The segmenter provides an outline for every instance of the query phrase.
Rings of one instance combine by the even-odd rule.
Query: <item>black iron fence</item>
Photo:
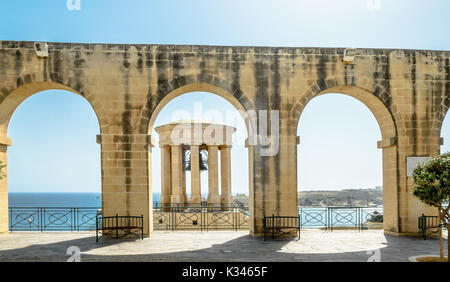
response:
[[[378,208],[354,207],[299,207],[300,224],[301,228],[323,228],[329,231],[340,228],[353,228],[359,230],[371,228],[381,227],[383,220],[382,209]]]
[[[237,206],[229,207],[181,206],[165,207],[155,206],[153,210],[153,230],[197,230],[201,231],[214,230],[243,230],[249,228],[249,212],[248,207]],[[96,216],[100,209],[95,207],[82,207],[78,208],[68,207],[9,207],[9,231],[84,231],[96,229]],[[372,227],[381,227],[383,219],[382,214],[382,209],[376,208],[352,207],[299,207],[300,228],[323,228],[330,231],[337,228],[350,227],[360,230]]]
[[[196,230],[200,231],[217,230],[234,230],[249,229],[249,219],[248,208],[236,207],[216,207],[194,206],[172,206],[170,207],[159,207],[153,209],[153,230],[169,230],[173,231],[178,230]]]
[[[120,216],[117,214],[114,216],[108,216],[104,217],[97,213],[96,220],[96,242],[99,242],[100,239],[105,237],[118,239],[129,236],[137,237],[143,239],[144,237],[144,219],[143,215],[139,216]]]
[[[271,216],[264,216],[263,221],[264,242],[269,235],[274,240],[275,236],[292,237],[300,239],[300,216],[277,216],[273,215]]]
[[[153,222],[154,230],[198,230],[202,231],[215,230],[237,230],[249,228],[248,212],[248,208],[236,207],[193,207],[177,206],[175,207],[162,207],[154,208],[153,213]],[[97,214],[102,212],[100,208],[44,207],[9,207],[9,231],[81,231],[96,230],[96,218]]]
[[[441,221],[439,220],[439,216],[425,216],[423,213],[418,219],[418,227],[420,236],[425,240],[430,236],[439,234],[440,229],[444,232],[445,228]]]
[[[100,209],[91,207],[82,207],[78,208],[68,207],[9,207],[9,231],[79,231],[96,230],[96,216]]]

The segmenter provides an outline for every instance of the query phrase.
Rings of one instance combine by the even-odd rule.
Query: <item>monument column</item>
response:
[[[183,162],[182,145],[171,145],[171,182],[172,186],[171,205],[184,204],[183,185],[183,177],[184,175]]]
[[[193,205],[200,205],[202,200],[201,191],[200,165],[200,146],[198,145],[192,145],[190,146],[191,154],[190,160],[191,162],[191,189],[190,204]]]
[[[183,145],[182,147],[182,167],[181,165],[182,173],[182,189],[183,201],[183,205],[187,205],[188,201],[187,203],[186,183],[186,171],[185,154],[186,152]]]
[[[218,145],[208,145],[208,184],[209,188],[208,193],[208,206],[220,206],[219,188],[218,173]]]
[[[166,145],[162,145],[160,146],[161,150],[161,196],[160,203],[161,207],[169,207],[170,205],[172,192],[171,183],[171,158],[170,154],[171,154],[170,146]]]
[[[232,207],[231,179],[231,146],[225,145],[220,147],[221,170],[221,207]]]

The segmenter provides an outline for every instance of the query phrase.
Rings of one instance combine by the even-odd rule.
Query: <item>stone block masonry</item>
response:
[[[7,148],[11,143],[6,134],[12,113],[28,97],[43,90],[62,89],[81,95],[90,103],[97,115],[101,133],[98,140],[101,145],[103,210],[105,215],[144,214],[147,223],[145,233],[150,235],[152,230],[151,143],[150,134],[159,111],[175,97],[191,91],[206,91],[223,97],[241,111],[279,111],[278,151],[269,157],[263,153],[268,145],[249,142],[248,150],[249,158],[250,234],[259,237],[262,231],[262,219],[264,215],[297,215],[297,127],[300,116],[307,103],[316,96],[329,93],[341,93],[354,97],[366,105],[374,115],[381,129],[382,139],[377,145],[383,153],[384,227],[386,234],[409,235],[417,232],[417,217],[423,213],[431,215],[436,211],[422,204],[411,195],[412,179],[407,176],[406,159],[412,156],[434,156],[440,153],[442,123],[450,105],[450,51],[372,49],[357,49],[353,63],[342,62],[344,48],[305,48],[168,45],[50,43],[49,57],[37,57],[33,42],[2,41],[0,47],[0,160],[7,162]],[[0,181],[0,233],[7,233],[7,177]],[[248,137],[257,136],[260,132],[247,121]]]

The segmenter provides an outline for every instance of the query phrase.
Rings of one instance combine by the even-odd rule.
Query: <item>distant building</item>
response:
[[[384,190],[383,189],[383,187],[381,186],[377,186],[376,185],[375,190],[380,191]]]

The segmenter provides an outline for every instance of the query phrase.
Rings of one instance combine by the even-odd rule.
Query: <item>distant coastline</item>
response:
[[[101,192],[88,192],[8,192],[9,207],[100,207],[102,203],[101,198]],[[353,206],[382,207],[382,190],[370,189],[344,189],[346,190],[326,191],[298,191],[298,200],[299,206]],[[244,194],[233,195],[233,201],[235,205],[242,206],[248,206],[249,196]],[[160,192],[155,192],[152,200],[153,204],[160,202]],[[208,194],[204,193],[202,197],[206,198]]]

